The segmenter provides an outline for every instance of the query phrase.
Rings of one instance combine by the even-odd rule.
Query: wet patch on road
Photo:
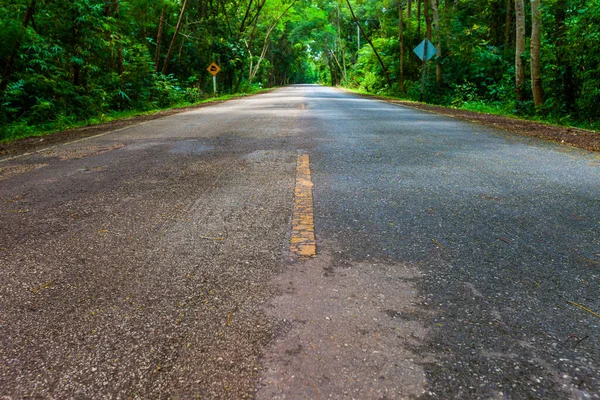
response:
[[[290,329],[277,336],[264,355],[264,367],[257,399],[308,398],[352,398],[369,399],[418,397],[427,392],[422,361],[410,349],[424,344],[427,332],[419,321],[422,317],[416,290],[412,281],[420,275],[411,266],[372,260],[328,267],[337,263],[327,252],[331,245],[323,244],[319,256],[306,261],[291,261],[286,272],[273,280],[280,293],[267,307],[266,312],[276,321],[284,321],[291,325]],[[335,270],[335,276],[323,272],[329,269]]]
[[[213,149],[213,146],[208,146],[204,144],[200,141],[194,140],[192,141],[181,141],[177,142],[171,146],[169,152],[177,154],[183,154],[196,155],[204,153],[209,151]]]

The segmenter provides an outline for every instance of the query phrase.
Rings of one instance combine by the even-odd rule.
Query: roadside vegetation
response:
[[[256,92],[262,88],[295,83],[319,83],[344,86],[366,92],[412,100],[420,100],[423,63],[412,51],[426,37],[434,44],[437,54],[426,65],[424,102],[488,113],[523,117],[600,131],[600,3],[595,0],[451,0],[187,0],[76,0],[62,3],[45,0],[7,0],[0,5],[0,142],[154,110],[199,103],[213,97],[212,77],[205,69],[214,61],[223,69],[217,77],[219,95]]]

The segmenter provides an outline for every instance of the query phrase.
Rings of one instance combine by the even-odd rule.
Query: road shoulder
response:
[[[594,152],[600,152],[600,133],[592,131],[577,128],[562,126],[558,126],[527,120],[497,115],[480,113],[471,111],[402,100],[397,100],[381,96],[366,94],[361,94],[340,88],[339,89],[345,92],[354,94],[358,96],[384,101],[389,103],[403,106],[443,115],[450,117],[468,121],[493,128],[504,130],[509,132],[541,139]]]

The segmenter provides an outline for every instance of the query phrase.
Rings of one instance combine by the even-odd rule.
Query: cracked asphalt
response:
[[[599,155],[318,86],[298,85],[154,120],[29,155],[0,161],[0,399],[26,398],[280,398],[594,399],[600,397],[600,163]],[[317,256],[303,261],[289,251],[298,156],[309,155],[312,178]]]

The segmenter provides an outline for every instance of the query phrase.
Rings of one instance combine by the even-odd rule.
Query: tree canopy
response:
[[[412,51],[426,36],[434,43],[438,55],[426,65],[425,100],[434,103],[478,108],[493,105],[514,114],[546,116],[560,122],[600,128],[600,3],[596,0],[481,0],[135,0],[76,0],[65,2],[42,0],[6,0],[0,4],[0,140],[32,127],[57,127],[119,111],[152,109],[197,101],[212,95],[212,79],[206,68],[215,61],[222,69],[217,78],[220,93],[247,92],[266,87],[296,83],[318,83],[356,87],[375,93],[394,94],[411,99],[420,98],[422,62]]]

